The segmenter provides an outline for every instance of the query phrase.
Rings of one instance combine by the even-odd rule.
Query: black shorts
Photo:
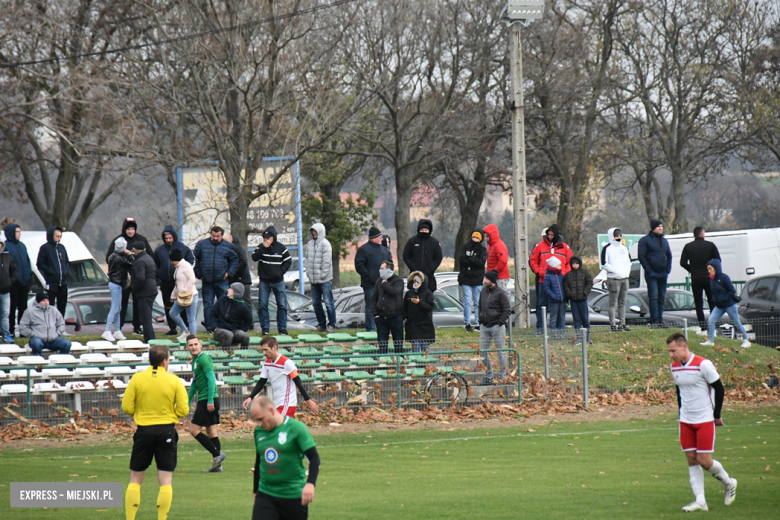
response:
[[[290,499],[274,497],[258,491],[255,498],[252,516],[252,520],[307,520],[308,516],[308,506],[303,506],[301,498]]]
[[[178,436],[174,424],[166,425],[139,426],[133,437],[134,442],[130,462],[130,470],[139,472],[144,471],[150,466],[153,458],[154,458],[158,470],[173,472],[177,464],[177,448]]]
[[[214,412],[209,412],[207,406],[209,401],[205,400],[198,401],[197,406],[192,418],[191,423],[196,425],[205,427],[220,424],[219,410],[220,408],[220,402],[219,398],[214,398],[213,402],[214,406]]]

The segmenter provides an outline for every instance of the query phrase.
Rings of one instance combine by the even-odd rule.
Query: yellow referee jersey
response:
[[[122,410],[129,415],[133,416],[137,426],[145,426],[178,423],[179,418],[187,415],[189,411],[188,395],[183,383],[178,376],[168,373],[163,366],[155,368],[150,366],[147,370],[135,374],[126,389],[122,402]]]

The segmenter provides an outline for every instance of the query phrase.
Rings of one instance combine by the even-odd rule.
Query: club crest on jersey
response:
[[[278,440],[279,444],[285,444],[287,439],[287,432],[280,432],[278,436]]]
[[[196,370],[197,370],[198,365],[196,361],[193,365],[193,369]]]
[[[264,452],[264,459],[268,465],[274,465],[278,463],[279,458],[279,454],[275,447],[268,447]]]

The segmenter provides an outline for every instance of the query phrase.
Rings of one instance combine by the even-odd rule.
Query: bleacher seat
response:
[[[244,378],[244,376],[236,375],[230,375],[228,376],[224,376],[222,380],[223,384],[232,385],[249,385],[253,382]]]
[[[322,365],[333,367],[347,367],[353,364],[347,361],[342,358],[338,357],[327,357],[325,358],[320,358],[319,361]]]
[[[5,384],[0,387],[0,393],[8,394],[19,393],[27,393],[27,384]]]
[[[153,339],[148,342],[149,346],[168,346],[170,349],[179,347],[178,341],[174,341],[167,339]]]
[[[26,379],[28,371],[27,369],[14,369],[9,371],[10,377],[13,379],[19,378],[22,379]],[[34,369],[30,369],[29,372],[31,377],[37,377],[41,376],[41,373]]]
[[[379,349],[375,345],[365,344],[354,345],[353,351],[356,353],[369,354],[379,353]]]
[[[70,352],[74,354],[78,354],[82,353],[87,352],[89,351],[89,347],[86,346],[77,341],[72,341],[71,344]]]
[[[353,364],[359,366],[375,366],[380,364],[372,358],[368,357],[352,357],[348,360]]]
[[[340,381],[346,379],[346,377],[334,372],[321,372],[317,374],[323,381]]]
[[[116,342],[117,346],[124,350],[148,350],[149,346],[145,344],[140,340],[131,339],[129,340],[120,340]]]
[[[348,333],[340,333],[336,332],[327,334],[327,338],[335,342],[351,342],[355,341],[359,338]]]
[[[5,344],[0,346],[0,354],[11,355],[18,355],[27,351],[23,348],[15,344]]]
[[[381,369],[374,372],[375,376],[381,378],[385,379],[390,378],[397,378],[399,377],[399,373],[397,371],[393,370],[383,370]]]
[[[105,373],[107,377],[116,376],[120,376],[131,375],[135,373],[135,369],[128,366],[115,366],[111,367],[105,367]]]
[[[127,387],[127,385],[124,381],[117,379],[113,379],[111,380],[99,380],[95,386],[99,389],[109,389],[109,382],[114,389],[123,389]]]
[[[224,359],[230,357],[229,353],[225,351],[219,350],[207,350],[209,351],[204,351],[204,353],[214,360],[215,359]]]
[[[190,365],[180,364],[170,364],[168,367],[167,371],[170,373],[179,373],[183,372],[185,367]]]
[[[322,366],[322,364],[315,359],[306,359],[299,363],[298,366],[299,368],[310,369],[318,368]]]
[[[137,373],[138,372],[142,372],[148,369],[152,365],[144,364],[142,365],[136,365],[135,369]]]
[[[310,375],[302,373],[299,376],[302,382],[307,382],[318,381],[320,380],[320,376],[315,374],[316,375]]]
[[[376,331],[366,331],[362,332],[358,332],[355,334],[356,336],[364,341],[376,341],[378,336]]]
[[[104,375],[104,371],[97,367],[77,367],[74,371],[74,375],[78,377],[82,377],[99,376]]]
[[[323,352],[333,355],[343,355],[351,351],[351,347],[346,347],[338,345],[339,346],[326,346],[322,348]]]
[[[46,392],[57,392],[66,390],[66,388],[62,386],[55,382],[43,382],[39,383],[35,383],[33,386],[33,391]]]
[[[105,354],[101,353],[86,353],[81,355],[79,359],[79,363],[83,365],[109,364],[110,362],[109,358]]]
[[[73,381],[65,383],[65,388],[72,391],[79,390],[77,391],[86,390],[94,390],[95,388],[94,384],[89,381]]]
[[[300,337],[297,339],[287,335],[277,335],[273,337],[276,339],[278,344],[289,344],[298,343],[301,341]]]
[[[21,366],[28,366],[47,365],[48,361],[44,357],[36,355],[32,356],[28,356],[19,356],[17,359],[17,363]]]
[[[135,354],[131,353],[113,353],[110,357],[110,361],[112,364],[131,363],[137,363],[141,361],[141,358]]]
[[[55,365],[75,365],[79,363],[76,357],[70,354],[51,354],[48,359],[50,364]]]
[[[175,359],[180,360],[185,360],[190,358],[191,354],[187,351],[186,350],[184,351],[174,351],[172,354]]]
[[[88,341],[86,346],[88,347],[91,352],[102,351],[115,351],[119,349],[117,345],[112,342],[105,340],[94,340],[92,341]]]
[[[149,360],[149,353],[147,352],[143,352],[141,356],[141,362],[148,362]],[[169,355],[169,359],[170,361],[174,361],[175,357],[174,359],[173,355]]]
[[[252,349],[238,349],[233,352],[233,358],[256,359],[262,357],[262,354],[256,350]]]
[[[43,368],[42,373],[43,377],[49,378],[62,377],[70,377],[74,374],[71,370],[64,368]]]
[[[308,357],[316,356],[321,355],[321,352],[315,348],[309,347],[299,347],[295,349],[294,354],[295,356]]]
[[[185,380],[185,379],[180,377],[180,379],[186,388],[191,386],[191,381]]]
[[[16,361],[11,358],[12,357],[10,357],[4,356],[0,357],[0,366],[12,366],[16,365]]]
[[[369,379],[373,379],[376,377],[363,370],[359,370],[357,371],[348,371],[344,374],[347,379],[356,380]]]
[[[328,339],[318,334],[298,334],[297,340],[306,343],[311,343],[328,342]]]

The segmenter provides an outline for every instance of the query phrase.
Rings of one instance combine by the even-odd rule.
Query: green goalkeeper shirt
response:
[[[213,404],[214,398],[218,398],[218,393],[214,371],[213,363],[210,357],[202,351],[192,360],[192,367],[193,379],[189,391],[189,400],[192,401],[196,390],[198,394],[198,401],[207,400],[209,404]]]
[[[301,498],[303,488],[306,483],[306,475],[303,463],[304,453],[316,445],[313,438],[303,423],[289,417],[285,417],[283,423],[270,432],[265,430],[258,426],[253,433],[257,455],[257,464],[255,470],[256,491],[280,498]]]

